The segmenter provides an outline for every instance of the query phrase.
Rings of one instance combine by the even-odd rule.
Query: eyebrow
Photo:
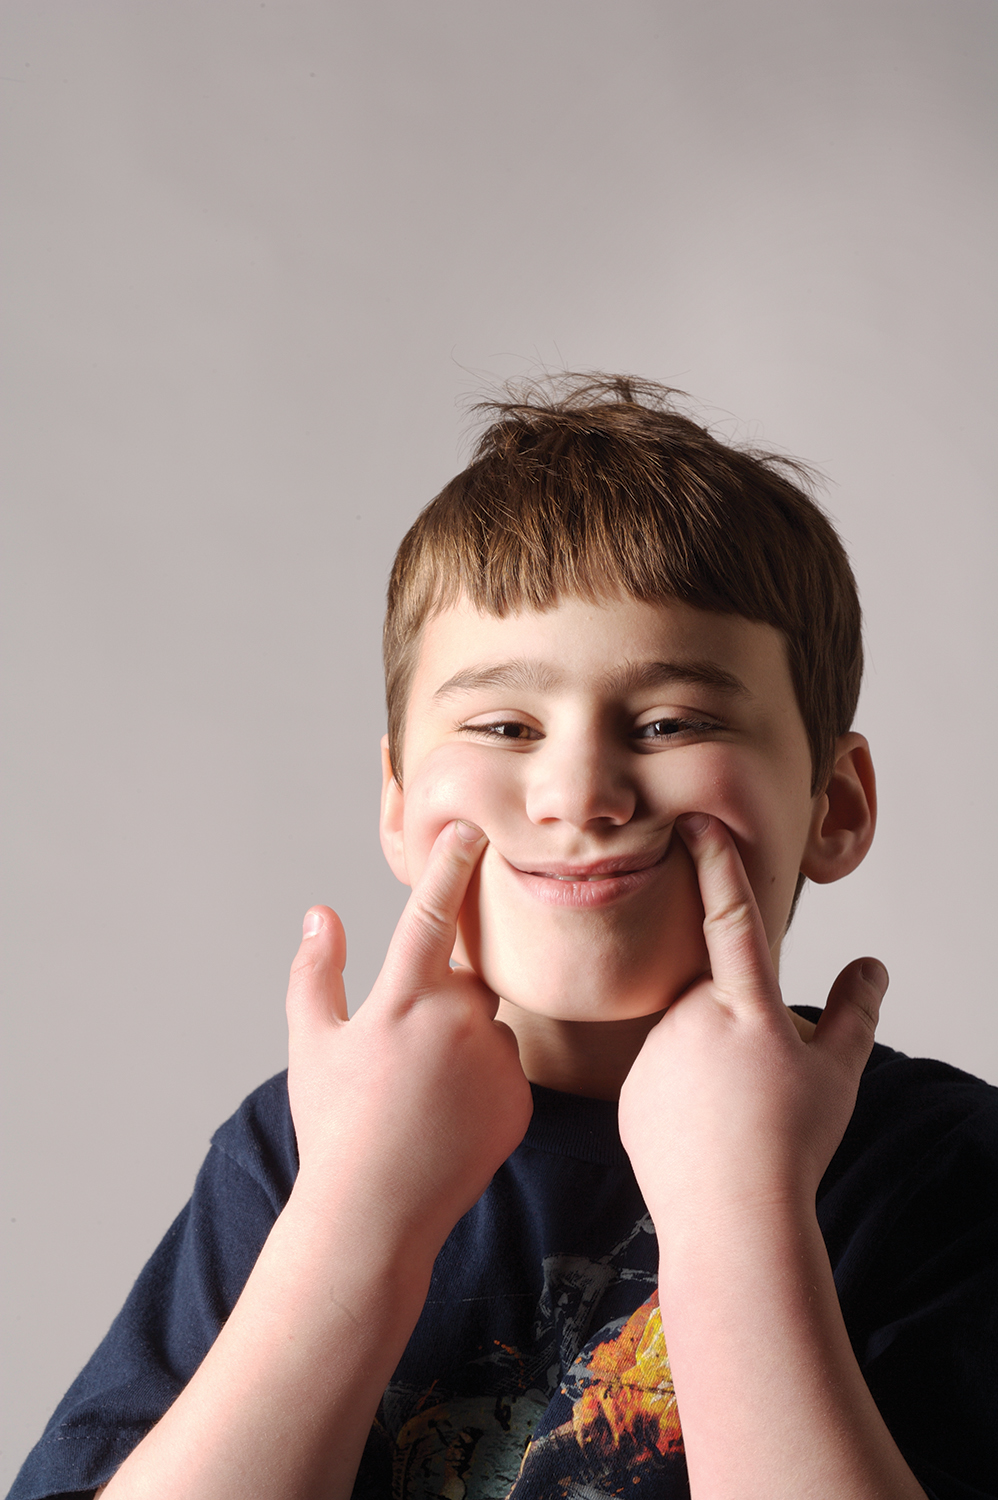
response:
[[[627,662],[605,674],[599,681],[600,688],[623,696],[660,687],[683,685],[705,686],[731,696],[751,697],[749,690],[736,675],[708,660]],[[507,661],[462,669],[444,682],[433,694],[433,702],[471,691],[500,688],[544,693],[556,690],[564,680],[564,674],[550,663],[523,658],[516,658]]]

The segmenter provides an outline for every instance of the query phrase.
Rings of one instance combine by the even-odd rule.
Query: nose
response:
[[[580,740],[570,746],[549,740],[540,753],[530,757],[526,802],[527,816],[535,823],[562,821],[580,829],[601,823],[611,827],[626,824],[634,815],[637,804],[637,790],[622,759],[603,736],[595,735]]]

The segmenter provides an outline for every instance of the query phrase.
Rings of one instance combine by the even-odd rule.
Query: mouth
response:
[[[664,850],[645,851],[587,862],[547,862],[541,866],[506,863],[514,878],[525,892],[546,905],[587,909],[607,906],[644,888],[656,878],[659,868],[665,861],[671,846],[671,839]]]
[[[515,866],[522,874],[566,882],[594,882],[614,879],[623,876],[640,874],[662,863],[668,851],[668,844],[664,851],[611,858],[585,864],[551,863],[542,868],[530,866]]]

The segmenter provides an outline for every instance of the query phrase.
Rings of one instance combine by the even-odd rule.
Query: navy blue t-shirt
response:
[[[473,1209],[456,1226],[437,1260],[425,1308],[378,1411],[355,1487],[355,1500],[426,1500],[447,1494],[475,1500],[545,1500],[636,1495],[668,1500],[688,1494],[682,1437],[657,1303],[655,1234],[617,1132],[617,1105],[534,1088],[535,1110],[527,1135]],[[977,1500],[998,1495],[998,1090],[942,1063],[911,1059],[878,1044],[865,1071],[852,1121],[818,1191],[818,1214],[854,1351],[882,1414],[909,1464],[933,1500]],[[109,1333],[58,1408],[11,1491],[10,1500],[88,1494],[109,1478],[191,1378],[236,1300],[296,1178],[297,1154],[284,1074],[255,1091],[215,1136],[191,1198],[142,1273]]]

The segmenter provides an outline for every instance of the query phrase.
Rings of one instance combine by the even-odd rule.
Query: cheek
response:
[[[810,822],[810,761],[803,769],[795,765],[778,766],[775,776],[771,762],[747,756],[716,760],[703,784],[703,804],[700,809],[720,818],[732,832],[754,893],[771,943],[782,935],[795,888]]]
[[[406,782],[403,830],[406,865],[410,883],[414,883],[422,872],[436,837],[447,823],[459,817],[479,825],[491,839],[510,817],[515,801],[510,775],[502,775],[501,768],[486,766],[486,758],[475,746],[457,744],[444,746],[432,752],[421,762],[411,781]]]

